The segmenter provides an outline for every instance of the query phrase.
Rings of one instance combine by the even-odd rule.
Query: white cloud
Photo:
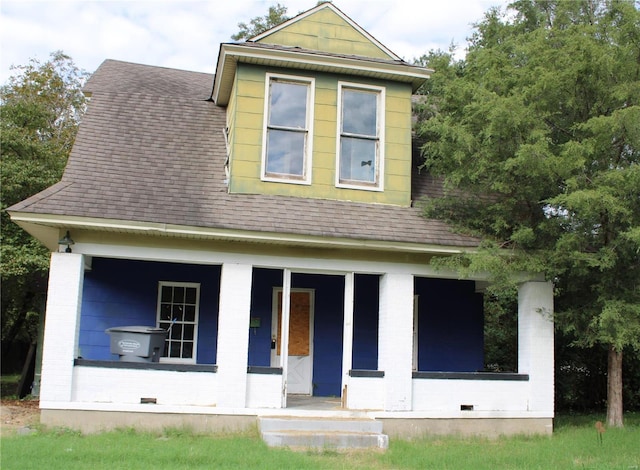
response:
[[[230,36],[238,30],[237,24],[267,13],[269,6],[279,3],[287,5],[290,17],[315,6],[318,0],[145,0],[125,1],[103,0],[1,0],[0,8],[0,83],[5,83],[10,74],[9,66],[27,64],[30,58],[46,60],[51,52],[61,50],[72,57],[78,67],[93,72],[106,58],[213,73],[220,43],[231,41]],[[418,2],[407,0],[334,0],[335,5],[387,47],[404,59],[411,60],[433,49],[446,49],[453,40],[463,49],[471,30],[470,24],[481,19],[484,12],[492,5],[505,5],[507,0],[423,0]]]

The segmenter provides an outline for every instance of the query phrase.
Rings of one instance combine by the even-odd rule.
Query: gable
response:
[[[325,3],[251,39],[252,42],[294,47],[325,52],[329,53],[351,55],[378,59],[399,60],[397,56],[376,40],[338,9],[330,3]]]

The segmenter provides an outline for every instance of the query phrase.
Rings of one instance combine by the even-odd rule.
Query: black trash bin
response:
[[[120,361],[131,362],[158,362],[162,354],[167,333],[167,330],[160,328],[145,326],[124,326],[110,328],[104,331],[110,335],[110,353],[119,355]]]

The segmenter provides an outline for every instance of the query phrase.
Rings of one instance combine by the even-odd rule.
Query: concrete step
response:
[[[279,447],[323,449],[352,449],[375,448],[386,450],[388,447],[388,435],[377,433],[333,432],[315,432],[293,431],[270,431],[261,433],[263,440],[271,447]]]
[[[306,418],[295,417],[259,417],[259,428],[263,439],[269,446],[276,447],[306,448],[325,449],[375,448],[388,449],[388,436],[382,434],[382,422],[371,419]]]
[[[373,419],[361,418],[318,418],[296,417],[259,417],[259,425],[261,431],[290,431],[331,432],[336,431],[366,433],[381,433],[383,428],[382,422]]]

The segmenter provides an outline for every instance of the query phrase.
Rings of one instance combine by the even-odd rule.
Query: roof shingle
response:
[[[10,208],[17,212],[148,222],[207,228],[241,230],[256,232],[343,238],[368,241],[385,241],[461,247],[477,246],[478,241],[471,237],[453,233],[444,222],[423,218],[419,208],[292,197],[238,194],[227,194],[224,167],[226,149],[222,130],[226,124],[225,110],[208,100],[213,80],[211,75],[108,60],[104,62],[87,83],[86,90],[91,94],[90,105],[81,125],[62,182]],[[423,195],[438,190],[434,180],[416,173],[414,195]]]

